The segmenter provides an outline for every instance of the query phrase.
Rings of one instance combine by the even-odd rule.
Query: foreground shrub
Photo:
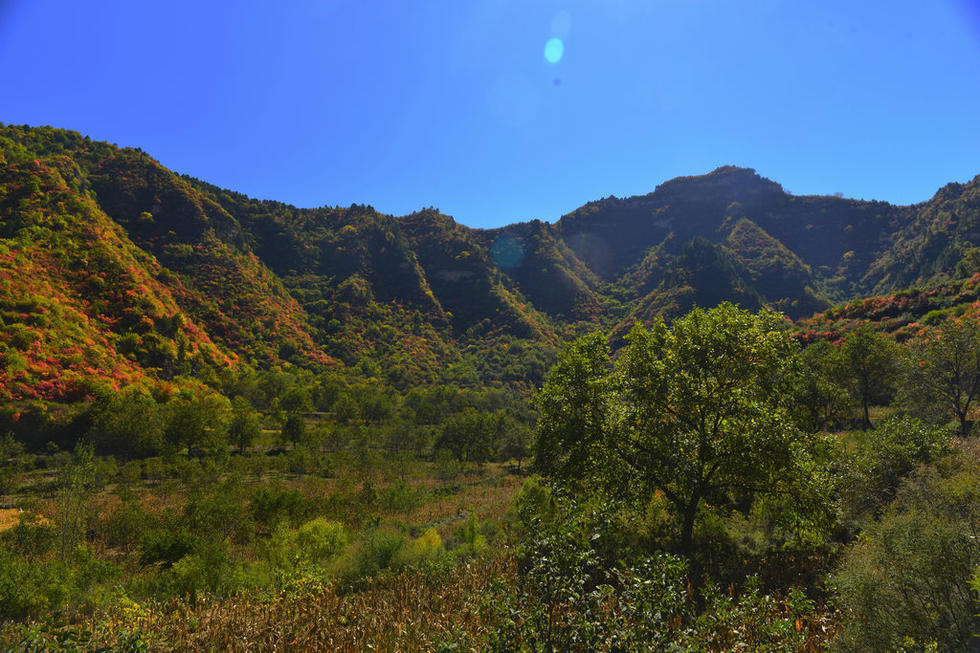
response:
[[[60,570],[51,565],[39,565],[30,563],[11,553],[0,549],[0,619],[21,619],[46,613],[65,603],[72,590],[67,582],[61,578]]]
[[[471,511],[466,522],[455,530],[453,534],[453,538],[457,552],[466,555],[477,555],[484,551],[487,545],[487,541],[475,512]]]
[[[557,495],[548,510],[548,519],[533,519],[518,550],[518,584],[499,583],[488,601],[496,612],[498,624],[488,640],[489,648],[498,651],[656,651],[695,652],[721,650],[784,651],[823,649],[833,634],[832,616],[821,610],[801,590],[791,589],[785,598],[762,593],[758,579],[750,578],[738,592],[734,586],[723,592],[710,582],[698,595],[689,580],[687,560],[665,552],[637,555],[617,545],[621,538],[604,510],[590,511],[568,499]]]
[[[303,524],[297,531],[295,537],[297,546],[309,560],[316,562],[325,561],[337,555],[348,545],[349,539],[346,529],[343,524],[323,518],[317,518]]]
[[[841,500],[845,521],[856,520],[862,523],[868,516],[878,516],[894,495],[901,481],[920,465],[931,462],[949,451],[951,433],[949,429],[930,426],[917,419],[902,415],[884,420],[872,430],[854,435],[853,449],[839,453],[840,464],[843,468],[841,476]]]
[[[12,552],[25,556],[42,556],[54,550],[58,538],[58,534],[51,524],[42,522],[28,513],[22,513],[18,524],[12,528],[0,534],[0,547],[6,547]]]
[[[382,489],[378,494],[378,504],[384,510],[390,513],[408,513],[422,505],[426,496],[424,490],[416,490],[403,481],[399,480],[393,484]]]
[[[101,585],[119,575],[119,569],[110,563],[94,559],[88,550],[81,548],[76,551],[66,560],[28,561],[13,553],[0,548],[0,620],[61,615],[96,606],[102,602]]]
[[[959,456],[939,469],[926,468],[901,487],[894,501],[879,521],[871,526],[848,554],[834,581],[847,616],[841,644],[844,649],[873,651],[918,650],[937,645],[939,650],[965,650],[978,643],[974,636],[979,630],[976,615],[980,610],[971,582],[975,570],[980,563],[980,470],[974,445],[971,453]]]
[[[397,569],[417,566],[427,563],[433,563],[439,560],[445,552],[441,537],[434,528],[429,528],[419,537],[403,544],[396,553],[391,562],[393,568]]]
[[[227,594],[236,588],[236,580],[232,563],[224,546],[211,544],[200,548],[194,553],[186,555],[173,564],[163,579],[162,594],[189,598],[193,606],[199,593],[206,592],[213,594]]]
[[[199,537],[184,530],[178,530],[163,529],[149,532],[145,535],[141,544],[140,564],[144,566],[158,564],[165,567],[169,567],[184,557],[201,548],[202,544]]]
[[[308,503],[303,494],[296,490],[290,490],[277,486],[267,486],[256,489],[252,494],[249,507],[253,518],[268,531],[274,530],[275,526],[281,523],[296,525],[308,511]]]
[[[339,560],[335,568],[335,573],[343,585],[358,589],[366,580],[376,576],[382,571],[387,570],[406,541],[404,535],[393,531],[385,530],[379,530],[368,533],[365,537],[350,548],[345,556]]]

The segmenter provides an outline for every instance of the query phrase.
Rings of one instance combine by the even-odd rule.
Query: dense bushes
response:
[[[965,650],[976,644],[980,629],[976,614],[980,609],[980,598],[970,585],[980,559],[980,451],[973,442],[937,467],[924,467],[901,484],[895,497],[879,520],[871,524],[848,554],[833,581],[847,615],[841,644],[854,650],[881,651],[927,649],[931,644],[941,650]]]
[[[491,650],[637,650],[660,651],[744,650],[801,650],[804,646],[819,647],[827,644],[826,618],[800,590],[791,589],[783,599],[763,593],[751,578],[736,592],[734,587],[726,592],[711,584],[699,589],[690,586],[687,562],[681,557],[661,552],[652,554],[622,547],[622,538],[607,506],[599,511],[561,496],[549,502],[547,518],[528,510],[540,494],[533,483],[522,494],[519,511],[526,523],[518,552],[520,582],[517,587],[497,586],[495,596],[499,620],[488,641]]]
[[[949,451],[952,429],[929,425],[911,417],[899,415],[883,421],[874,429],[855,433],[839,446],[847,448],[837,452],[841,517],[845,524],[855,521],[864,521],[878,516],[889,503],[902,480],[922,464],[933,462]]]
[[[110,592],[106,583],[119,577],[121,570],[109,562],[96,558],[88,549],[79,548],[64,560],[53,560],[41,558],[24,558],[11,551],[0,548],[0,619],[22,619],[39,615],[62,614],[88,609],[101,604]]]
[[[349,541],[349,536],[343,524],[320,517],[305,523],[296,531],[296,545],[312,562],[319,562],[328,560],[340,553],[347,545]]]

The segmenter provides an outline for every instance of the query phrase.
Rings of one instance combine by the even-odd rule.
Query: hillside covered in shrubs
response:
[[[550,224],[534,221],[487,231],[468,228],[431,208],[403,217],[384,216],[368,206],[301,209],[277,202],[255,200],[167,170],[142,151],[97,142],[65,129],[0,127],[3,330],[4,362],[0,383],[6,399],[75,400],[102,384],[143,382],[161,388],[192,377],[212,386],[220,376],[289,364],[310,371],[339,370],[399,388],[441,382],[531,388],[542,381],[543,365],[496,361],[500,351],[534,351],[533,360],[552,360],[558,343],[571,334],[601,326],[623,335],[632,324],[733,300],[746,308],[771,307],[799,319],[869,295],[961,282],[975,273],[973,241],[980,219],[976,182],[947,185],[930,202],[904,207],[832,197],[797,197],[746,169],[724,167],[704,176],[672,179],[648,195],[592,202]]]

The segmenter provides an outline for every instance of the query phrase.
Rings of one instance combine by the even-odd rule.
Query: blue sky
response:
[[[246,194],[305,206],[367,204],[396,215],[433,205],[471,226],[489,227],[534,218],[551,221],[591,199],[647,193],[669,177],[704,173],[726,163],[751,167],[797,194],[830,194],[907,203],[925,200],[948,181],[965,181],[980,173],[980,0],[799,0],[597,0],[560,2],[521,0],[303,0],[279,2],[155,2],[0,0],[0,123],[64,126],[124,146],[140,146],[170,168]]]

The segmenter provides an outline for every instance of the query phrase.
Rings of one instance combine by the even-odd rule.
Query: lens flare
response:
[[[563,41],[559,38],[555,37],[548,40],[545,45],[544,52],[545,59],[550,63],[555,64],[559,62],[563,57],[564,47]]]
[[[513,236],[506,235],[500,237],[494,241],[490,252],[493,259],[501,268],[508,269],[518,266],[524,258],[525,247],[523,242],[520,238]]]

